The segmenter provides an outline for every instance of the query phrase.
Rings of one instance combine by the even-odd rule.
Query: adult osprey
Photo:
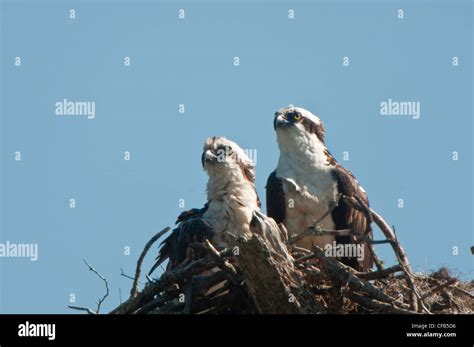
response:
[[[149,274],[153,272],[164,260],[169,259],[167,270],[171,270],[184,262],[200,256],[199,250],[194,250],[189,246],[195,242],[201,242],[207,238],[217,249],[228,247],[228,234],[237,236],[250,237],[251,233],[249,227],[253,212],[259,210],[260,202],[255,189],[254,180],[255,180],[253,163],[236,143],[221,137],[211,137],[205,142],[202,157],[202,164],[209,177],[207,185],[207,202],[203,208],[186,211],[180,214],[176,222],[177,226],[169,236],[161,243],[158,257]]]
[[[340,165],[329,152],[324,143],[324,127],[320,119],[307,110],[297,107],[288,107],[281,109],[275,113],[274,123],[280,154],[276,170],[272,172],[268,179],[266,189],[267,214],[277,222],[285,225],[290,235],[300,234],[320,219],[319,225],[323,229],[336,230],[349,228],[360,234],[372,236],[371,228],[363,213],[350,207],[340,198],[341,194],[347,196],[358,197],[368,205],[368,197],[351,172]],[[307,236],[295,244],[303,248],[310,249],[314,244],[323,248],[328,244],[350,244],[352,239],[350,236]],[[363,251],[364,257],[362,261],[355,258],[342,258],[343,262],[358,270],[369,270],[372,266],[373,259],[368,247],[364,244]]]

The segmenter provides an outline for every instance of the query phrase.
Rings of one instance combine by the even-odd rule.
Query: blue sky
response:
[[[446,265],[467,279],[473,279],[472,257],[468,251],[473,242],[472,2],[468,1],[296,1],[225,1],[118,1],[1,1],[1,219],[0,242],[38,243],[40,257],[35,263],[25,258],[0,258],[0,312],[67,312],[71,293],[75,295],[76,305],[93,306],[103,292],[103,283],[84,267],[83,257],[109,280],[111,294],[105,305],[105,311],[119,304],[119,289],[126,300],[132,281],[119,275],[121,269],[132,275],[138,255],[151,235],[172,223],[180,212],[179,199],[185,199],[186,208],[201,207],[205,201],[206,176],[200,165],[201,148],[206,137],[221,134],[239,143],[244,148],[257,150],[257,189],[263,201],[266,178],[276,165],[278,152],[272,125],[274,111],[291,103],[309,109],[325,122],[327,145],[335,157],[355,175],[368,192],[372,207],[394,225],[414,268],[425,272]],[[96,119],[55,115],[55,103],[64,99],[96,102]],[[421,118],[381,116],[380,102],[390,100],[420,102]],[[390,265],[394,259],[388,248],[380,247],[379,254]],[[178,19],[179,9],[185,9],[186,19]],[[185,114],[178,113],[178,104],[185,104]],[[150,267],[156,246],[144,266]],[[131,153],[131,161],[123,160],[125,150]],[[343,161],[343,151],[349,151],[350,161]],[[70,8],[76,11],[76,19],[69,19]],[[289,8],[295,11],[295,19],[288,19]],[[70,198],[76,199],[76,208],[69,208]],[[404,19],[399,19],[397,9],[404,9]],[[452,152],[459,152],[459,161],[452,160]],[[21,162],[14,159],[16,151],[21,151]],[[240,66],[233,66],[236,55],[240,58]],[[21,57],[21,66],[15,66],[15,57]],[[349,66],[343,66],[343,57],[349,57]],[[127,55],[132,65],[123,66]],[[458,67],[452,64],[453,57],[458,57]],[[398,208],[398,199],[403,199],[404,207]],[[453,255],[453,247],[458,247],[458,255]]]

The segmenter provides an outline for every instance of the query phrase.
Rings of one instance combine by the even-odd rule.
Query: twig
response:
[[[305,255],[306,255],[313,253],[309,250],[305,248],[300,247],[293,245],[291,246],[290,246],[293,253],[301,253]]]
[[[121,269],[121,273],[120,275],[124,277],[133,281],[135,278],[125,273],[121,267],[120,271]],[[142,280],[141,282],[140,280],[139,283],[143,284]]]
[[[364,273],[356,273],[357,277],[367,280],[374,280],[384,278],[391,274],[396,272],[403,271],[403,270],[402,266],[398,264],[389,268],[384,269],[372,272]]]
[[[294,264],[297,265],[302,263],[308,260],[310,260],[316,258],[316,255],[313,253],[309,253],[311,254],[308,254],[299,258],[295,259]]]
[[[473,295],[467,291],[463,289],[456,286],[453,286],[453,289],[467,296],[472,299],[474,299],[474,295]]]
[[[428,292],[424,294],[421,297],[421,299],[425,299],[444,289],[448,287],[456,285],[459,281],[457,279],[453,278],[454,279],[450,279],[445,282],[434,287]]]
[[[95,315],[98,313],[94,311],[89,308],[85,307],[73,306],[69,305],[68,308],[76,310],[83,311],[87,312],[88,314]]]
[[[89,265],[85,259],[83,259],[83,262],[88,266],[89,270],[96,274],[102,281],[103,279],[106,288],[106,292],[102,298],[100,299],[99,300],[96,311],[97,314],[99,314],[100,310],[102,304],[109,295],[109,288],[107,280],[99,273],[94,268]]]
[[[396,254],[398,260],[404,271],[406,275],[406,279],[410,288],[411,293],[410,298],[410,308],[415,311],[418,311],[418,304],[420,304],[422,308],[426,313],[431,314],[430,310],[426,306],[422,298],[418,292],[415,284],[412,271],[406,267],[405,263],[402,260],[400,254]],[[395,236],[395,240],[399,245],[396,233],[395,227],[393,225],[393,232]]]
[[[209,241],[209,240],[205,239],[203,243],[207,251],[214,260],[219,267],[224,271],[231,282],[237,285],[242,281],[238,278],[238,274],[234,266],[221,256],[221,255]]]
[[[120,271],[121,269],[121,276],[122,276],[129,279],[134,280],[134,277],[131,276],[124,273],[123,269],[121,267]]]
[[[90,271],[94,272],[100,279],[104,281],[106,289],[106,293],[104,295],[98,302],[96,312],[91,309],[87,307],[73,306],[71,305],[67,306],[71,309],[83,311],[87,312],[89,314],[98,314],[100,313],[100,309],[102,304],[109,295],[109,288],[107,280],[91,266],[89,265],[85,259],[83,259],[83,261],[86,265]]]
[[[360,295],[353,293],[349,293],[348,295],[351,300],[367,308],[381,311],[385,313],[402,314],[415,314],[418,312],[397,307],[391,304],[373,299]]]
[[[177,286],[166,292],[156,298],[145,304],[136,311],[135,310],[134,314],[145,314],[150,312],[166,303],[175,298],[180,294],[181,294],[181,291]]]
[[[367,242],[368,249],[372,256],[375,264],[378,271],[380,271],[384,269],[383,263],[378,256],[375,250],[374,245],[376,241],[371,241],[373,242]]]
[[[141,267],[144,259],[148,251],[155,242],[162,236],[171,229],[168,227],[166,227],[155,235],[148,241],[140,255],[139,259],[138,257],[137,263],[134,280],[131,290],[130,295],[132,298],[136,297],[136,296],[138,292],[138,284],[141,272]]]

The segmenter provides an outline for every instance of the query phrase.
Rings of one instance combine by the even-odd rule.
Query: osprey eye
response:
[[[293,119],[296,121],[300,121],[302,119],[302,115],[299,113],[294,113],[293,115]]]

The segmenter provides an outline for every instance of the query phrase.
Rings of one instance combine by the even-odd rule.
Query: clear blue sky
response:
[[[180,212],[179,199],[185,199],[186,208],[201,207],[205,201],[206,176],[200,165],[201,146],[207,136],[223,135],[239,143],[244,148],[257,150],[257,189],[263,201],[265,180],[276,164],[278,152],[272,125],[274,111],[291,103],[308,109],[319,115],[326,124],[328,147],[336,158],[354,173],[368,192],[372,206],[394,225],[415,269],[425,272],[447,264],[468,280],[474,277],[469,247],[473,244],[472,39],[472,1],[239,1],[25,1],[2,0],[1,13],[1,219],[0,242],[38,243],[40,257],[36,263],[24,258],[0,258],[0,312],[68,312],[70,293],[76,294],[76,305],[93,306],[103,291],[103,283],[84,267],[83,257],[109,280],[111,295],[104,306],[107,311],[119,303],[119,287],[126,300],[132,281],[120,276],[120,268],[132,275],[137,257],[148,239],[161,228],[172,224]],[[421,118],[380,116],[379,103],[388,99],[421,102]],[[55,116],[55,103],[63,99],[96,102],[96,118]],[[390,249],[381,247],[378,254],[390,264],[394,261]],[[177,18],[180,7],[186,10],[186,20]],[[131,161],[123,161],[123,151],[131,151]],[[405,19],[397,19],[397,9],[404,8]],[[155,246],[144,267],[148,269],[156,250]],[[69,9],[76,9],[76,20],[69,19]],[[185,104],[186,113],[178,114],[178,104]],[[14,152],[21,151],[22,161],[14,161]],[[350,66],[341,65],[344,55],[350,58]],[[295,9],[295,19],[288,19],[288,9]],[[343,151],[349,151],[350,161],[342,161]],[[69,209],[70,198],[76,199],[76,209]],[[452,151],[459,152],[459,161],[452,161]],[[240,67],[233,66],[234,56],[240,57]],[[130,56],[131,66],[123,66],[125,56]],[[453,55],[459,58],[459,66],[452,66]],[[404,209],[397,206],[399,198],[404,199]],[[21,66],[15,66],[15,57],[21,57]],[[454,246],[459,247],[459,255],[453,255]],[[123,254],[128,245],[132,254]]]

